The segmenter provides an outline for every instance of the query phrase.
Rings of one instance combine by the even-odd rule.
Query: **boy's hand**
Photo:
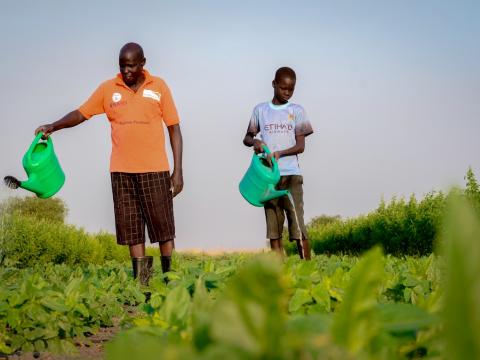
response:
[[[281,154],[279,153],[281,152],[274,152],[270,154],[267,157],[267,161],[269,162],[270,166],[273,166],[271,158],[274,157],[277,162],[278,162],[279,159]]]
[[[255,139],[253,141],[253,147],[256,154],[263,153],[264,151],[263,146],[265,145],[261,140]]]

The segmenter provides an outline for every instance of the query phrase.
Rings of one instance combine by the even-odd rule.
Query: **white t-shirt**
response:
[[[247,131],[255,135],[260,134],[263,142],[267,145],[271,152],[283,150],[293,147],[296,143],[295,135],[302,135],[307,136],[314,132],[312,127],[302,106],[297,104],[289,103],[281,105],[275,105],[270,102],[265,102],[255,106],[250,121],[249,126]],[[301,175],[297,155],[281,157],[278,162],[281,175]]]

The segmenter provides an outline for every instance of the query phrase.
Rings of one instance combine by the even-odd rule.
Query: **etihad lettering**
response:
[[[292,131],[294,130],[294,126],[291,124],[279,124],[274,123],[270,124],[265,124],[264,127],[264,131],[281,131],[279,130],[288,131]]]

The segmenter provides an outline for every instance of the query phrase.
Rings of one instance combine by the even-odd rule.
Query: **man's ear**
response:
[[[141,63],[142,68],[144,66],[146,62],[146,58],[144,57]]]

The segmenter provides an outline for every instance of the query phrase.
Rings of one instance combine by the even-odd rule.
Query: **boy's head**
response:
[[[274,81],[273,79],[272,85],[274,89],[274,97],[273,102],[279,104],[283,104],[287,103],[293,94],[295,89],[296,77],[294,70],[288,67],[282,67],[276,70]]]

